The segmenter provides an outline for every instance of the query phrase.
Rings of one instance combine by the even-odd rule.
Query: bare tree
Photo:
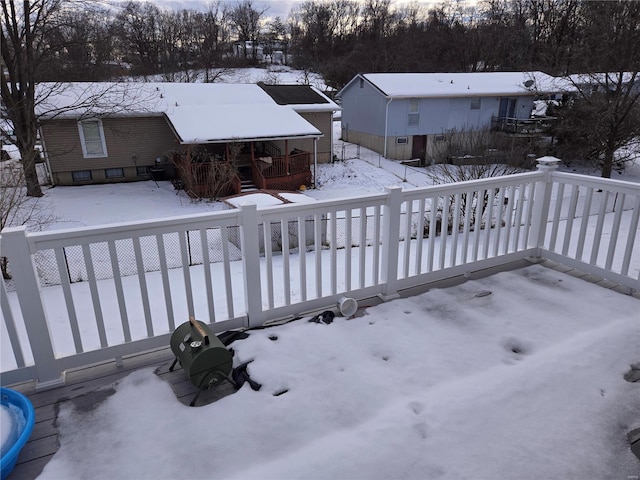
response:
[[[87,3],[76,4],[74,9],[66,8],[62,9],[57,19],[55,28],[51,29],[48,40],[49,45],[59,45],[55,56],[51,56],[43,67],[43,71],[40,80],[52,81],[99,81],[110,77],[113,73],[111,61],[114,57],[114,29],[113,18],[109,11],[99,4]]]
[[[640,138],[640,79],[639,72],[624,72],[581,75],[571,77],[576,93],[564,104],[553,111],[558,120],[553,134],[558,138],[554,153],[565,160],[592,164],[600,168],[602,177],[610,178],[614,167],[623,167],[626,159],[616,157],[617,151],[634,143]]]
[[[443,140],[435,143],[436,147],[432,157],[436,164],[427,169],[427,174],[434,184],[454,183],[502,176],[520,173],[532,167],[533,149],[527,144],[517,145],[515,140],[499,132],[460,130],[450,130],[443,134]],[[470,223],[475,224],[476,213],[480,215],[479,219],[483,220],[489,204],[495,202],[499,193],[498,189],[487,189],[481,198],[477,192],[461,194],[457,216],[460,228],[465,223],[467,211],[471,214]],[[451,198],[447,215],[449,228],[453,228],[453,220],[456,216],[455,199]],[[485,219],[485,224],[490,225],[490,220]],[[474,208],[468,209],[468,203]],[[442,216],[442,210],[438,214]]]
[[[578,75],[569,77],[576,92],[566,107],[556,110],[559,120],[556,135],[560,137],[559,148],[564,148],[561,158],[571,154],[596,162],[601,168],[601,176],[609,178],[616,163],[616,151],[636,141],[640,134],[640,28],[640,1],[617,1],[580,2],[580,36],[572,50],[570,65],[572,71],[577,71]]]
[[[237,158],[243,145],[238,142],[232,142],[227,146],[228,156],[227,160],[217,159],[203,147],[192,149],[189,145],[183,153],[173,152],[171,157],[179,178],[180,186],[193,200],[216,200],[222,197],[235,193],[234,186],[239,181],[238,176]]]
[[[0,76],[0,87],[2,102],[2,116],[10,121],[12,132],[3,131],[2,134],[14,141],[20,153],[26,186],[26,195],[38,198],[43,195],[38,181],[35,164],[38,157],[36,146],[38,138],[38,126],[35,110],[35,86],[38,79],[39,69],[46,56],[52,53],[52,48],[46,41],[49,29],[53,27],[55,18],[61,8],[62,0],[24,0],[21,5],[11,0],[1,0],[1,48],[3,65],[7,73]]]
[[[134,65],[134,69],[139,73],[146,74],[157,72],[160,59],[160,38],[158,22],[159,22],[160,11],[154,4],[129,1],[117,16],[116,21],[120,46],[123,52]]]
[[[55,218],[52,213],[44,208],[39,198],[28,197],[24,177],[24,169],[14,161],[0,162],[0,233],[7,227],[16,226],[27,226],[33,230],[41,230],[51,223]],[[6,257],[0,257],[0,269],[5,280],[11,278]]]
[[[254,6],[253,0],[244,0],[235,5],[231,10],[230,15],[231,20],[237,31],[239,40],[243,43],[243,47],[244,57],[247,58],[246,41],[252,41],[252,46],[251,57],[255,62],[256,58],[256,48],[260,33],[260,20],[267,9],[257,10]]]

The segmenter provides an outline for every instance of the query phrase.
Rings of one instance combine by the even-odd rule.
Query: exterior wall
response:
[[[342,106],[341,121],[342,139],[346,141],[356,143],[352,138],[352,132],[358,132],[371,135],[384,136],[385,132],[385,116],[387,100],[381,92],[370,85],[367,81],[362,81],[362,88],[359,79],[356,79],[347,89],[342,92],[341,98]]]
[[[366,81],[361,82],[357,79],[341,94],[342,104],[341,138],[345,141],[358,144],[384,155],[385,151],[385,129],[387,134],[386,151],[386,158],[400,160],[412,160],[412,148],[413,136],[427,135],[426,158],[431,157],[436,147],[436,139],[448,131],[490,130],[492,117],[498,116],[501,97],[493,96],[481,97],[480,109],[471,109],[472,97],[430,98],[398,98],[388,101],[385,96]],[[529,119],[532,111],[534,96],[512,96],[516,101],[514,114],[515,118]],[[419,122],[415,125],[409,125],[409,113],[419,113]],[[407,143],[401,144],[396,143],[397,137],[407,137]],[[417,112],[412,112],[411,107],[417,101]]]
[[[492,117],[499,115],[500,97],[481,97],[481,105],[479,110],[471,110],[472,97],[456,97],[454,98],[429,98],[413,99],[418,101],[419,124],[415,126],[408,126],[408,116],[410,112],[411,99],[395,99],[389,104],[388,136],[426,135],[438,135],[450,130],[481,130],[490,128]],[[530,119],[533,104],[533,97],[508,97],[516,99],[515,118]]]
[[[71,185],[81,183],[104,183],[140,180],[146,178],[137,176],[137,167],[153,166],[156,159],[169,150],[181,148],[179,143],[164,117],[147,117],[143,118],[102,118],[106,147],[108,156],[100,158],[84,158],[82,151],[77,121],[64,119],[45,121],[42,126],[42,133],[54,183],[60,185]],[[80,182],[72,181],[72,171],[91,170],[92,180]],[[105,172],[106,168],[123,168],[125,177],[110,179],[106,178]]]
[[[302,117],[323,133],[324,136],[318,139],[317,144],[317,159],[318,163],[329,163],[332,159],[332,145],[333,141],[332,136],[332,112],[297,112]],[[297,148],[297,149],[313,153],[314,149],[314,139],[301,139],[299,140],[288,140],[288,146],[290,150]],[[284,154],[284,142],[279,142],[282,144],[281,148]]]
[[[348,141],[345,137],[345,132],[343,129],[343,134],[342,138],[349,142],[360,145],[364,147],[379,153],[382,154],[384,147],[384,136],[380,135],[374,135],[356,131],[352,130],[348,132]]]

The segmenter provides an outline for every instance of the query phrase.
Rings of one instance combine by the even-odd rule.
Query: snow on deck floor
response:
[[[62,407],[58,420],[61,447],[38,478],[47,479],[163,479],[168,478],[307,479],[575,479],[630,478],[640,472],[640,463],[630,450],[625,433],[640,426],[640,386],[622,379],[630,364],[640,361],[640,320],[638,300],[537,265],[368,308],[364,316],[349,320],[338,317],[330,326],[300,320],[278,327],[253,331],[248,339],[234,343],[237,363],[253,359],[248,372],[264,387],[256,393],[246,385],[237,393],[203,407],[189,408],[177,401],[170,387],[149,369],[134,372],[117,385],[116,393],[90,412],[73,411],[71,406]]]

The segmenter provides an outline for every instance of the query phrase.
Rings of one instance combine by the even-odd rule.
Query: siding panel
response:
[[[69,172],[80,170],[101,170],[93,174],[93,181],[104,179],[104,168],[125,168],[125,179],[132,179],[129,172],[135,172],[136,166],[152,166],[157,157],[161,157],[165,152],[181,148],[179,143],[164,117],[146,117],[142,118],[106,118],[102,120],[108,156],[104,158],[83,158],[78,128],[76,120],[61,119],[45,121],[42,126],[42,132],[52,172],[61,184],[67,184],[71,177]]]
[[[325,163],[331,161],[332,143],[332,112],[298,112],[302,117],[323,133],[324,136],[318,139],[317,146],[318,163]],[[288,142],[291,149],[296,148],[313,153],[313,139],[306,139],[302,140],[294,140]]]

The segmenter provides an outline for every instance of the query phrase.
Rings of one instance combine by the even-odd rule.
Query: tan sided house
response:
[[[238,177],[228,193],[240,193],[242,180],[261,188],[296,189],[301,185],[311,185],[314,164],[332,159],[332,115],[339,107],[314,87],[302,85],[281,85],[180,83],[70,83],[61,85],[39,84],[42,99],[37,106],[45,157],[54,185],[77,185],[179,177],[187,168],[198,183],[208,182],[216,162],[232,162]]]

